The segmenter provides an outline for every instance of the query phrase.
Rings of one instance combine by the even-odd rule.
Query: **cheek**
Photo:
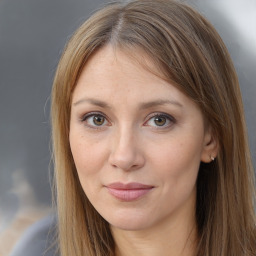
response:
[[[101,178],[101,171],[105,163],[106,155],[106,151],[104,147],[94,140],[93,144],[87,137],[75,135],[71,134],[70,139],[70,144],[71,150],[80,182],[83,189],[85,193],[90,201],[97,197],[97,193],[98,194],[100,190]]]
[[[99,142],[95,141],[92,143],[89,138],[85,138],[84,136],[74,135],[71,132],[70,139],[70,144],[71,150],[76,167],[79,176],[88,176],[96,174],[100,171],[106,160],[106,154],[107,156],[106,148]]]
[[[194,198],[196,182],[200,163],[200,148],[197,143],[190,142],[182,143],[180,141],[176,143],[172,143],[173,147],[167,147],[159,153],[156,152],[152,154],[154,164],[153,169],[155,170],[153,179],[158,181],[158,184],[161,189],[161,193],[158,210],[163,212],[167,211],[171,211],[180,207],[186,203],[190,198]],[[166,204],[166,202],[170,202],[170,204]]]
[[[183,136],[185,137],[172,139],[160,147],[162,148],[155,148],[155,150],[150,152],[153,166],[154,165],[154,169],[159,170],[156,172],[163,177],[163,180],[171,180],[175,184],[184,184],[192,182],[196,179],[199,168],[202,148],[201,140],[197,138],[191,139],[191,137]]]

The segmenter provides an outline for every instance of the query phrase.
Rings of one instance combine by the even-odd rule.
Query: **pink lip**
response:
[[[145,195],[153,189],[154,187],[150,185],[147,185],[139,183],[131,183],[125,184],[117,182],[118,183],[113,183],[106,186],[106,187],[111,195],[120,200],[125,201],[133,201]]]

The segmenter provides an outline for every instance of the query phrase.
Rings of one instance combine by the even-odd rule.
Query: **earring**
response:
[[[214,161],[216,159],[212,156],[210,156],[211,160]]]

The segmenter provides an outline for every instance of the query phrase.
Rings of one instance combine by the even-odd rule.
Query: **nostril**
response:
[[[142,154],[134,150],[135,151],[129,152],[114,152],[109,158],[109,162],[114,168],[123,170],[124,171],[130,171],[135,170],[141,168],[144,164],[144,158]]]
[[[115,138],[113,138],[112,143],[113,143],[110,148],[109,162],[111,166],[116,169],[120,169],[124,171],[128,171],[140,169],[139,168],[144,165],[144,159],[145,161],[143,154],[144,151],[140,149],[139,145],[142,145],[138,143],[139,139],[135,134],[134,130],[128,126],[122,126],[123,128],[118,131]]]

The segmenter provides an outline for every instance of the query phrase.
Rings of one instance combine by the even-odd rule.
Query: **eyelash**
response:
[[[88,124],[88,119],[92,117],[100,117],[104,118],[104,123],[107,122],[109,122],[105,115],[103,113],[99,112],[90,112],[90,113],[83,115],[81,119],[81,122],[86,123],[86,126],[93,129],[102,129],[103,125],[101,126],[102,125],[97,126],[97,125]]]
[[[86,123],[86,126],[93,129],[101,129],[106,126],[111,126],[109,125],[105,125],[105,122],[109,122],[109,121],[105,115],[101,112],[90,112],[90,113],[83,115],[81,119],[80,120],[81,122]],[[161,126],[162,125],[157,126],[159,125],[152,126],[153,128],[158,129],[165,129],[170,127],[174,124],[176,123],[176,119],[170,115],[165,113],[151,113],[147,118],[147,120],[144,124],[143,122],[143,126],[151,126],[147,124],[150,122],[148,121],[158,118],[163,118],[165,119],[165,123]],[[104,118],[104,123],[101,125],[96,125],[90,124],[88,123],[88,119],[92,117],[99,117]],[[167,126],[166,123],[166,122],[168,122]]]
[[[162,130],[170,128],[172,125],[176,123],[176,119],[172,116],[168,114],[164,113],[152,113],[147,117],[147,121],[142,125],[147,126],[151,126],[153,130],[154,129]],[[148,125],[148,124],[152,119],[153,123],[156,119],[157,118],[164,118],[165,120],[164,124],[162,125],[156,125],[156,123],[153,127],[153,125]]]

